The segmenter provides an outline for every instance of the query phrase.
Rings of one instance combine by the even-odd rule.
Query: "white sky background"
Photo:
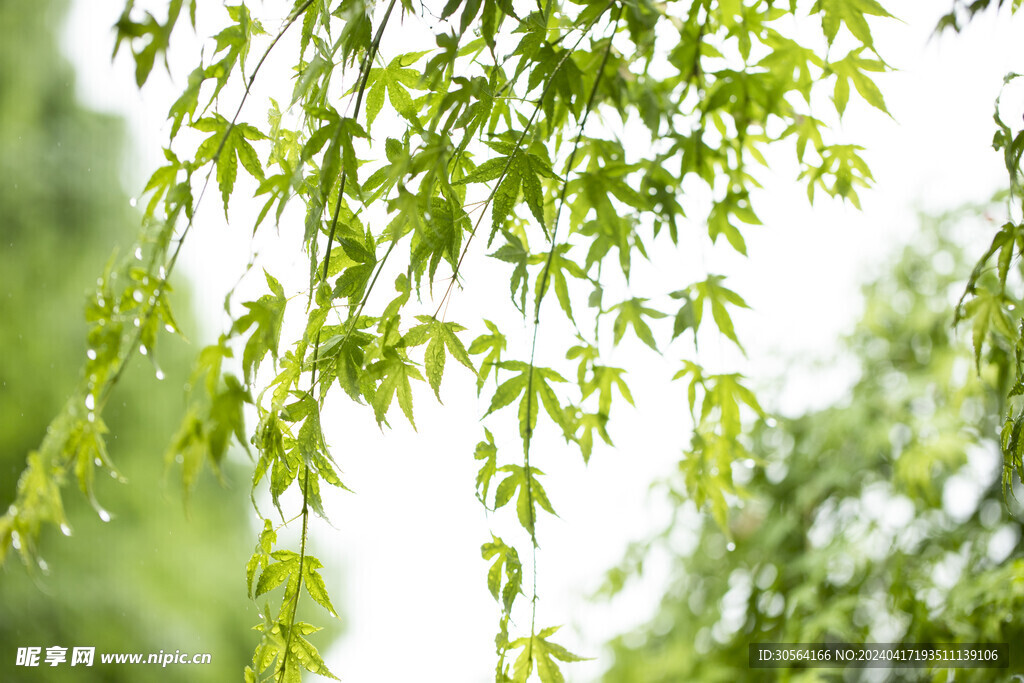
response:
[[[763,388],[759,397],[771,408],[792,413],[842,397],[857,369],[837,355],[837,340],[858,318],[860,285],[899,243],[913,238],[916,209],[938,210],[986,198],[1005,181],[1000,156],[992,150],[992,105],[1006,71],[1024,71],[1024,60],[1010,34],[1022,24],[984,16],[964,34],[927,40],[947,2],[892,1],[886,7],[906,22],[875,22],[878,50],[899,71],[877,77],[895,121],[863,106],[854,93],[842,129],[843,140],[862,144],[878,185],[860,193],[864,209],[859,213],[823,197],[811,208],[793,173],[761,174],[767,190],[754,200],[765,227],[745,229],[750,259],[704,253],[708,270],[724,273],[755,310],[737,321],[751,360],[743,368]],[[369,411],[328,403],[324,421],[346,483],[357,492],[327,501],[334,530],[322,525],[315,534],[328,585],[348,630],[333,647],[321,647],[331,668],[346,681],[446,680],[457,683],[493,680],[493,640],[499,613],[485,586],[486,566],[478,551],[491,532],[512,534],[500,519],[515,517],[507,507],[490,526],[473,494],[473,446],[483,435],[477,419],[486,407],[457,397],[472,394],[472,378],[451,360],[442,389],[445,406],[438,406],[424,386],[415,405],[418,434],[395,416],[393,430],[380,434]],[[558,641],[584,656],[603,657],[602,641],[645,621],[657,604],[660,568],[655,560],[652,579],[608,606],[587,604],[586,598],[631,540],[643,537],[667,512],[647,488],[652,478],[669,473],[686,441],[685,388],[665,381],[677,367],[678,353],[645,368],[624,357],[638,409],[618,403],[612,431],[618,450],[597,449],[588,467],[558,440],[539,441],[533,463],[549,473],[544,483],[560,517],[539,519],[541,603],[538,626],[566,623]],[[167,138],[166,111],[184,83],[187,65],[177,69],[174,86],[158,64],[144,92],[137,91],[127,53],[111,65],[112,27],[123,5],[116,0],[75,0],[65,34],[65,49],[79,69],[79,92],[88,105],[126,116],[137,151],[125,184],[136,196],[162,158],[160,147]],[[197,293],[209,340],[222,329],[221,300],[249,258],[247,215],[259,210],[233,203],[232,227],[224,225],[218,189],[212,187],[183,263]],[[468,322],[476,311],[490,311],[490,300],[470,292],[458,295],[448,318]],[[564,667],[569,681],[592,680],[609,662],[600,660]],[[195,60],[182,25],[172,45],[186,65]],[[278,266],[306,271],[301,252],[280,250]],[[408,50],[391,34],[382,47],[389,56]],[[511,319],[509,333],[526,340],[524,322]],[[259,105],[241,118],[264,124]],[[390,299],[390,284],[383,279],[378,303]],[[270,71],[265,78],[288,77],[287,71]],[[217,258],[234,263],[220,274]],[[810,357],[824,361],[818,368],[804,362]],[[991,235],[977,235],[979,251]],[[658,277],[676,275],[670,264]],[[723,353],[711,348],[712,362]],[[516,538],[522,553],[529,544]]]

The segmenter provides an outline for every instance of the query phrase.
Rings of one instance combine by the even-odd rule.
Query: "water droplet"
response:
[[[65,523],[60,523],[60,530],[63,535],[69,537],[72,535],[72,530],[69,525]]]
[[[145,345],[141,345],[139,349],[141,355],[148,355],[148,349]]]
[[[87,419],[89,423],[95,422],[95,413],[91,411],[87,414]]]
[[[142,251],[141,247],[136,247],[134,253],[135,258],[138,260],[142,260]]]
[[[16,550],[20,550],[21,548],[20,534],[16,531],[13,531],[11,535],[12,541],[12,545]]]
[[[136,302],[140,302],[141,303],[143,299],[143,295],[141,291],[137,290],[133,292],[133,298]]]
[[[86,396],[85,401],[85,407],[90,411],[95,409],[95,397],[91,393]]]
[[[95,350],[93,349],[88,349],[86,354],[88,359],[93,360],[97,359],[97,354]]]
[[[45,560],[40,557],[37,561],[38,566],[45,576],[49,574],[49,567]]]
[[[137,199],[133,197],[129,199],[129,205],[133,208],[137,206]]]
[[[729,552],[730,550],[730,552],[734,551],[736,547],[735,543],[731,542],[729,542],[726,547]]]
[[[158,270],[158,277],[162,280],[166,279],[166,272],[165,267],[161,265]]]
[[[182,454],[178,453],[175,457],[175,462],[179,464],[181,464],[184,462],[184,458]]]
[[[16,516],[18,513],[18,508],[14,505],[13,504],[9,506],[8,510],[8,514],[12,516]]]
[[[157,380],[163,380],[165,379],[165,375],[163,371],[161,369],[157,368],[155,375]]]
[[[164,328],[167,332],[171,333],[175,333],[175,329],[172,325],[168,324],[165,324]]]
[[[135,318],[133,321],[134,326],[136,327],[140,327],[140,320],[139,318]]]
[[[110,513],[103,509],[98,509],[98,515],[102,522],[111,522],[111,517]]]
[[[98,458],[94,458],[94,463],[96,466],[100,466],[102,465],[102,461],[101,459],[97,457]]]

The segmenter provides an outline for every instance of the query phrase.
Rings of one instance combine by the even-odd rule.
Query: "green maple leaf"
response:
[[[535,476],[545,474],[536,468],[527,468],[517,465],[506,465],[498,468],[498,472],[505,472],[509,475],[500,482],[496,490],[494,509],[496,510],[507,504],[519,490],[516,505],[519,522],[533,537],[535,533],[536,507],[539,506],[551,514],[556,515],[546,493]]]
[[[584,400],[596,391],[599,398],[599,414],[607,416],[610,412],[612,397],[612,386],[616,387],[623,398],[631,405],[635,405],[630,391],[622,376],[626,372],[623,368],[618,368],[594,365],[592,369],[592,379],[584,383],[581,387]]]
[[[663,318],[667,315],[662,312],[642,305],[649,299],[633,297],[614,306],[609,311],[619,311],[613,326],[614,340],[616,346],[621,341],[628,327],[632,327],[638,338],[654,350],[658,351],[652,332],[644,318]]]
[[[485,428],[486,441],[478,442],[474,452],[474,459],[483,461],[476,478],[476,486],[479,499],[486,505],[487,498],[491,480],[496,472],[496,463],[497,449],[491,432]]]
[[[424,365],[428,381],[436,396],[440,402],[439,389],[445,365],[445,350],[458,361],[476,374],[476,370],[465,347],[456,334],[467,329],[456,323],[439,321],[431,316],[422,315],[416,317],[422,324],[411,328],[403,337],[403,346],[414,347],[427,342],[424,358]]]
[[[370,70],[367,81],[372,84],[366,94],[366,112],[368,125],[372,124],[382,108],[386,92],[391,105],[401,116],[411,120],[415,118],[416,108],[408,89],[422,89],[421,81],[424,75],[416,69],[405,68],[427,53],[423,52],[396,56],[385,68],[375,68]]]
[[[251,384],[252,374],[268,351],[277,359],[282,322],[287,301],[281,284],[266,271],[265,277],[273,295],[263,295],[258,300],[242,303],[250,311],[237,319],[232,327],[232,334],[244,332],[254,325],[256,329],[250,336],[243,353],[243,367],[246,384]]]
[[[480,363],[477,378],[477,390],[479,394],[491,371],[500,365],[502,352],[506,349],[507,342],[505,337],[493,322],[485,319],[484,323],[491,334],[480,335],[473,341],[468,349],[468,354],[475,355],[486,353],[485,357]],[[497,377],[497,371],[494,376]]]
[[[408,362],[392,347],[386,347],[382,359],[371,364],[367,369],[371,377],[379,380],[371,401],[378,424],[386,423],[386,414],[394,397],[397,395],[400,407],[415,430],[410,379],[423,380],[423,376],[415,366]]]
[[[851,52],[841,60],[831,63],[828,67],[837,79],[833,96],[837,111],[842,115],[848,101],[851,82],[857,91],[870,105],[889,115],[882,93],[877,86],[865,72],[883,72],[887,69],[881,60],[864,58],[860,56],[865,48],[860,48]]]
[[[535,255],[529,259],[532,264],[545,263],[547,272],[543,269],[538,274],[535,286],[535,297],[539,298],[544,295],[547,286],[553,284],[560,306],[571,322],[575,325],[575,320],[572,313],[571,303],[566,273],[577,279],[587,279],[585,272],[578,264],[566,256],[571,247],[569,243],[562,243],[553,248],[550,254]],[[544,281],[544,292],[540,287]]]
[[[522,649],[513,666],[513,683],[525,683],[535,667],[542,683],[564,683],[565,679],[556,661],[569,662],[585,661],[586,659],[570,652],[562,646],[547,640],[561,627],[549,627],[532,636],[517,639],[511,642],[511,649]]]
[[[980,371],[980,361],[983,344],[991,329],[1007,340],[1015,340],[1016,336],[1013,330],[1013,325],[1007,314],[1007,306],[1013,304],[1012,300],[1003,293],[995,292],[983,287],[975,291],[974,297],[963,305],[963,319],[972,319],[972,340],[976,366]]]
[[[866,47],[873,48],[873,40],[866,16],[892,17],[876,0],[817,0],[810,12],[821,14],[822,28],[830,45],[835,39],[841,25],[845,24],[848,30]]]
[[[267,137],[253,126],[243,123],[232,124],[219,113],[213,116],[200,119],[193,124],[194,129],[212,134],[201,143],[196,153],[197,163],[204,163],[211,160],[215,162],[218,185],[221,191],[226,216],[228,203],[237,175],[237,167],[239,162],[253,177],[262,182],[265,176],[257,154],[249,140],[263,140]]]
[[[547,368],[532,367],[528,364],[520,361],[506,361],[496,364],[501,368],[519,372],[519,374],[499,385],[494,394],[489,408],[485,416],[512,403],[521,395],[519,407],[520,433],[524,440],[532,433],[536,425],[540,405],[543,405],[550,418],[562,429],[564,434],[569,435],[575,431],[575,426],[562,408],[550,383],[567,381],[555,371]],[[532,394],[526,390],[532,386]]]
[[[517,202],[521,190],[531,212],[546,233],[546,226],[541,178],[558,178],[551,169],[550,164],[539,156],[515,148],[511,145],[500,143],[491,143],[491,147],[505,155],[491,158],[476,168],[473,172],[459,180],[454,184],[481,183],[498,179],[499,183],[494,192],[492,203],[492,227],[491,240],[496,232],[502,228]]]
[[[720,332],[728,338],[742,350],[743,348],[738,339],[728,306],[743,308],[750,308],[740,295],[720,284],[726,277],[718,275],[711,275],[706,280],[693,284],[694,298],[692,304],[688,311],[684,312],[689,304],[689,299],[680,311],[680,315],[685,315],[688,319],[683,324],[692,320],[692,327],[695,333],[699,328],[704,317],[705,304],[710,306],[713,319]],[[681,324],[677,315],[677,330]]]
[[[300,565],[300,558],[299,554],[289,550],[278,550],[269,554],[273,559],[263,571],[258,580],[255,592],[256,598],[276,588],[286,581],[290,583],[298,581]]]
[[[489,590],[496,601],[500,601],[506,613],[510,611],[516,596],[522,593],[522,565],[515,547],[507,546],[502,539],[492,534],[492,542],[481,545],[481,553],[484,560],[494,560],[488,570],[487,582]],[[502,588],[502,573],[504,573],[504,588]]]

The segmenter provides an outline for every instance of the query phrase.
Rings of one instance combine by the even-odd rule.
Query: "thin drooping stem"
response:
[[[560,215],[565,202],[568,185],[568,175],[572,170],[586,123],[594,106],[600,82],[611,52],[613,38],[617,32],[623,9],[621,4],[618,9],[608,41],[580,122],[574,144],[566,165],[567,178],[563,181],[551,234],[551,244],[535,297],[533,329],[526,393],[526,425],[524,437],[524,450],[525,488],[530,516],[532,555],[532,582],[530,638],[527,657],[532,659],[533,640],[536,632],[537,584],[537,545],[535,529],[535,516],[532,486],[532,471],[530,463],[530,454],[532,438],[533,384],[535,368],[536,352],[540,326],[540,311],[548,281],[550,268],[557,245],[557,237]]]
[[[164,269],[145,311],[140,318],[134,335],[124,356],[114,373],[104,386],[103,394],[99,398],[97,409],[101,409],[106,402],[114,386],[118,383],[140,343],[143,332],[156,310],[159,300],[175,267],[186,238],[194,224],[194,218],[205,195],[218,160],[249,96],[255,80],[266,60],[284,35],[301,15],[312,5],[313,0],[306,0],[303,4],[295,9],[264,51],[246,82],[245,90],[233,116],[209,162],[210,166],[207,172],[199,194],[187,213],[187,222],[170,257],[166,262]]]
[[[615,4],[615,0],[611,1],[603,11],[589,22],[574,45],[565,52],[552,71],[546,84],[536,102],[533,112],[507,160],[491,191],[480,209],[481,213],[474,224],[467,239],[445,292],[434,314],[436,318],[450,295],[453,287],[458,278],[462,265],[473,239],[486,215],[487,207],[491,204],[515,157],[518,153],[540,110],[544,100],[555,81],[555,77],[562,66],[588,34],[590,30],[609,8]]]
[[[309,513],[309,464],[303,466],[302,523],[297,585],[288,621],[288,632],[285,644],[282,673],[286,672],[289,663],[298,605],[305,569]],[[396,2],[391,0],[361,67],[359,88],[353,116],[358,117],[373,60],[379,47],[382,36]],[[328,276],[332,248],[342,204],[348,169],[343,169],[339,181],[339,191],[330,229],[322,276],[325,281]],[[313,348],[313,361],[311,370],[310,393],[314,391],[317,385],[318,353],[321,335],[318,329]],[[339,125],[337,135],[341,136],[341,126]]]

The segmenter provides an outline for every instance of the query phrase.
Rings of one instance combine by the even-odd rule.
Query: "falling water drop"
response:
[[[95,413],[91,411],[87,414],[87,419],[89,423],[95,422]]]
[[[63,535],[69,537],[72,535],[72,530],[68,524],[62,523],[60,526],[60,530]]]
[[[135,327],[140,327],[140,319],[136,317],[135,319],[134,317],[133,323]]]
[[[736,547],[735,543],[731,542],[729,542],[726,547],[729,552],[730,550],[730,552],[734,551]]]
[[[98,515],[102,522],[111,522],[111,516],[109,512],[102,508],[98,510]]]
[[[165,324],[164,328],[167,332],[171,333],[175,333],[175,329],[171,324],[167,323],[169,324]]]
[[[137,246],[134,251],[134,255],[137,260],[142,260],[142,251],[141,247]]]
[[[157,368],[155,375],[157,380],[163,380],[165,379],[165,375],[163,371],[161,369]]]
[[[95,408],[95,397],[91,393],[86,396],[85,401],[85,406],[89,411],[93,411]]]
[[[133,197],[129,199],[129,205],[133,208],[137,206],[137,199]]]
[[[148,347],[144,345],[141,345],[139,349],[140,354],[143,355],[148,355]]]

